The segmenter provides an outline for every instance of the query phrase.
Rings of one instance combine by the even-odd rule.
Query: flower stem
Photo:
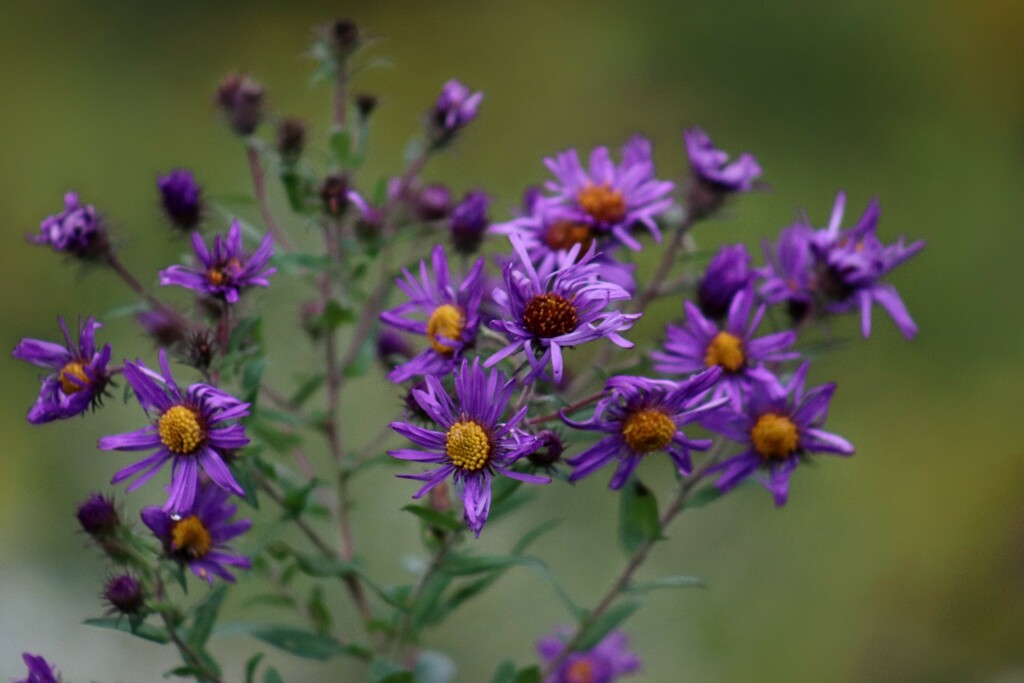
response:
[[[571,413],[575,411],[599,400],[605,394],[602,392],[598,392],[557,411],[549,414],[529,419],[525,423],[530,425],[539,424],[560,418],[562,414]]]
[[[260,163],[259,154],[255,144],[248,142],[246,149],[254,190],[263,220],[276,243],[285,250],[292,250],[292,245],[279,227],[270,209],[267,197],[263,170]]]
[[[186,318],[177,311],[158,299],[148,291],[117,257],[112,249],[106,256],[105,263],[129,288],[154,309],[162,312],[175,320],[177,324],[181,325],[186,329],[191,329],[192,325]]]

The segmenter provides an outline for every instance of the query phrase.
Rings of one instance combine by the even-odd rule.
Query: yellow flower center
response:
[[[182,405],[175,405],[166,411],[158,420],[158,430],[161,441],[171,452],[179,454],[189,454],[195,451],[205,437],[204,429],[198,414],[194,410]]]
[[[766,459],[785,459],[797,450],[799,443],[799,437],[798,428],[787,416],[769,413],[761,416],[751,430],[751,438],[756,452]]]
[[[597,221],[607,223],[614,223],[620,221],[625,217],[627,210],[625,199],[621,191],[612,189],[608,184],[596,185],[589,183],[577,194],[577,202],[582,209]]]
[[[729,372],[735,372],[741,369],[745,362],[742,340],[738,337],[722,330],[712,340],[706,349],[705,362],[708,367],[719,366]]]
[[[237,258],[232,258],[227,261],[219,265],[215,265],[207,270],[206,276],[211,285],[218,286],[222,285],[240,272],[241,268],[241,261]]]
[[[462,420],[453,424],[448,430],[446,437],[446,453],[452,465],[463,470],[474,472],[480,470],[486,466],[491,454],[491,445],[489,436],[483,427],[471,420]]]
[[[67,363],[60,371],[58,377],[63,391],[65,395],[70,395],[86,389],[90,383],[90,381],[84,370],[85,362],[77,360]],[[82,383],[75,383],[75,379]]]
[[[567,334],[575,330],[579,323],[578,313],[574,304],[569,300],[555,293],[546,293],[533,297],[526,305],[522,316],[524,328],[541,338],[551,338]]]
[[[622,436],[628,446],[637,454],[645,454],[663,449],[669,444],[676,432],[677,428],[673,420],[663,411],[655,408],[645,408],[632,413],[624,422],[622,429]]]
[[[543,238],[546,245],[554,250],[568,250],[577,244],[582,244],[581,254],[589,248],[592,241],[591,228],[586,224],[563,220],[552,223],[546,230]]]
[[[171,533],[173,550],[186,554],[193,559],[200,559],[208,554],[212,546],[212,539],[210,533],[197,516],[193,515],[175,522]]]
[[[434,350],[441,355],[450,355],[454,353],[455,349],[448,345],[459,338],[465,326],[465,319],[461,309],[455,305],[447,304],[442,304],[433,311],[427,322],[427,335]]]
[[[590,661],[585,659],[579,659],[568,666],[565,672],[565,679],[566,683],[594,683],[594,678],[593,667]]]

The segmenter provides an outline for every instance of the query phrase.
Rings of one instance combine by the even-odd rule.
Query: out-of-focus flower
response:
[[[95,330],[103,326],[91,317],[80,325],[77,343],[72,338],[62,317],[57,319],[65,338],[65,345],[29,338],[21,340],[12,352],[14,358],[26,361],[36,366],[50,369],[52,373],[43,379],[38,398],[26,417],[31,424],[40,424],[77,415],[97,405],[109,380],[107,365],[111,357],[111,348],[109,344],[97,351],[95,343]]]
[[[456,251],[463,254],[472,254],[478,251],[488,226],[488,220],[487,213],[489,205],[489,198],[483,191],[477,190],[466,193],[462,200],[453,210],[451,215],[450,224],[452,243]]]
[[[437,376],[425,375],[426,390],[413,390],[413,396],[421,408],[443,431],[425,429],[406,422],[393,422],[390,427],[420,448],[388,451],[391,456],[405,460],[428,463],[440,466],[422,474],[405,474],[397,476],[426,482],[413,498],[419,498],[451,476],[457,492],[463,501],[465,521],[474,534],[479,535],[488,517],[491,501],[491,479],[498,474],[531,483],[548,483],[549,479],[513,471],[511,467],[515,461],[537,448],[536,439],[517,427],[527,413],[525,406],[503,423],[502,418],[516,385],[514,379],[506,382],[504,374],[496,370],[485,372],[476,360],[471,364],[465,360],[455,374],[455,401],[450,397]]]
[[[708,318],[721,319],[725,317],[735,296],[753,282],[755,274],[751,267],[751,256],[743,244],[723,246],[709,262],[704,274],[698,282],[696,299],[699,308]]]
[[[93,493],[79,506],[76,515],[83,530],[94,538],[105,538],[113,534],[121,526],[120,518],[112,498],[106,496],[100,493]]]
[[[638,656],[628,650],[629,644],[628,637],[621,631],[612,631],[599,641],[592,649],[567,655],[561,665],[545,679],[544,683],[611,683],[623,676],[639,672],[642,666]],[[552,634],[539,638],[536,644],[537,652],[543,664],[549,664],[562,655],[567,640],[573,633],[571,626],[558,627]]]
[[[299,160],[306,145],[307,131],[307,124],[303,119],[295,117],[286,117],[278,122],[276,129],[276,148],[282,159],[286,164],[295,164]]]
[[[723,194],[742,192],[747,192],[754,189],[754,181],[761,176],[762,170],[753,155],[749,153],[742,154],[734,161],[729,163],[729,154],[715,147],[709,136],[699,128],[693,128],[684,132],[686,151],[694,174],[699,181],[709,186],[713,191]]]
[[[60,683],[60,679],[59,675],[55,673],[53,666],[48,663],[42,656],[30,654],[26,652],[22,656],[28,671],[27,677],[22,679],[12,679],[12,683]]]
[[[142,612],[145,602],[145,596],[140,583],[134,576],[123,574],[110,578],[104,588],[103,597],[110,604],[112,611],[125,615],[136,615]]]
[[[220,298],[231,304],[237,303],[241,290],[254,286],[269,287],[268,277],[277,271],[267,265],[274,252],[272,235],[265,235],[257,249],[250,255],[245,254],[242,242],[241,226],[237,221],[233,221],[227,235],[216,235],[212,251],[208,250],[200,234],[195,231],[192,236],[192,244],[198,263],[197,268],[175,265],[159,272],[160,284],[185,287],[212,297]]]
[[[185,169],[171,170],[167,175],[157,177],[157,186],[161,196],[162,205],[165,213],[175,227],[185,231],[193,230],[200,222],[203,206],[201,198],[201,188],[190,171]]]
[[[427,222],[446,218],[452,210],[452,194],[448,187],[439,183],[434,183],[425,186],[414,192],[412,204],[416,214],[421,220]]]
[[[470,123],[476,116],[483,97],[483,92],[471,92],[465,85],[454,79],[445,83],[435,104],[431,118],[431,127],[433,136],[438,140],[447,140],[459,130]]]
[[[251,135],[262,121],[265,92],[263,86],[249,77],[239,74],[229,74],[222,79],[217,91],[216,100],[232,129],[238,134],[244,136]]]
[[[39,234],[25,236],[29,241],[36,244],[50,246],[54,251],[66,253],[82,259],[96,259],[108,254],[110,247],[109,239],[102,221],[94,206],[81,203],[78,194],[74,192],[67,192],[64,196],[64,211],[47,217],[40,224]]]

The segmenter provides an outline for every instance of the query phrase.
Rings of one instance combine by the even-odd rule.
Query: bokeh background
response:
[[[426,175],[465,189],[484,186],[496,199],[495,217],[506,215],[526,183],[544,179],[541,157],[569,146],[617,145],[637,131],[653,138],[661,176],[678,177],[686,171],[679,130],[700,123],[728,151],[753,150],[773,191],[745,197],[695,234],[702,247],[771,236],[804,209],[822,225],[838,188],[849,191],[851,214],[879,195],[883,238],[927,238],[927,249],[893,276],[922,334],[907,344],[881,312],[870,340],[859,340],[853,319],[837,327],[854,342],[815,365],[814,380],[839,382],[830,425],[858,445],[858,455],[797,472],[789,506],[777,511],[756,487],[686,516],[652,558],[646,577],[685,572],[707,578],[707,589],[660,593],[627,626],[650,681],[1024,681],[1024,439],[1019,435],[1024,392],[1024,226],[1020,220],[1024,157],[1024,4],[1009,0],[825,3],[799,2],[360,2],[84,3],[55,1],[9,5],[0,24],[0,307],[0,346],[10,349],[22,336],[54,337],[56,317],[101,313],[132,299],[107,272],[83,273],[23,239],[72,187],[108,214],[129,265],[149,282],[183,250],[159,217],[153,176],[174,166],[194,167],[210,192],[228,196],[249,190],[243,151],[210,110],[210,93],[223,72],[244,68],[267,85],[274,111],[303,114],[324,143],[329,93],[306,85],[313,64],[303,58],[313,24],[347,14],[384,39],[374,50],[394,65],[365,75],[358,86],[381,96],[368,179],[397,170],[405,144],[443,81],[453,76],[486,92],[482,115],[455,150],[431,164]],[[137,426],[138,408],[117,405],[88,420],[31,428],[22,419],[37,390],[36,372],[28,366],[0,358],[0,678],[21,674],[20,651],[45,652],[72,680],[155,681],[176,662],[173,651],[77,624],[99,613],[104,566],[75,531],[74,506],[128,458],[94,450],[96,436]],[[572,491],[551,487],[522,518],[489,529],[478,545],[495,553],[545,516],[565,520],[536,546],[581,603],[591,603],[622,564],[614,539],[615,503],[601,474]],[[460,665],[459,681],[484,682],[503,657],[530,662],[534,637],[567,619],[548,587],[528,571],[512,571],[497,590],[427,635],[427,646],[450,652]],[[411,488],[382,470],[361,481],[357,541],[371,565],[391,581],[404,579],[403,557],[416,551],[416,525],[399,510]],[[296,290],[283,285],[259,300],[282,329],[271,341],[271,375],[286,382],[309,350],[281,340],[294,320]],[[344,406],[353,423],[377,424],[396,410],[394,391],[374,377],[356,386]],[[128,320],[118,318],[103,331],[118,356],[155,358]],[[287,680],[358,680],[344,666],[327,675],[282,653],[272,655]],[[257,642],[223,640],[230,681]],[[679,306],[663,305],[641,330],[654,336]],[[647,481],[670,480],[669,470],[653,462],[642,472]],[[250,617],[236,600],[229,617]]]

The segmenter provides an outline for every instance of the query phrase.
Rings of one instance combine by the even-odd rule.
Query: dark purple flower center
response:
[[[175,522],[171,532],[171,547],[173,551],[188,559],[200,559],[204,557],[210,552],[212,545],[212,538],[210,532],[197,516],[192,515]]]
[[[59,373],[58,378],[61,384],[61,388],[65,395],[70,395],[86,389],[90,384],[90,380],[84,369],[87,364],[85,360],[73,360],[62,367]]]
[[[577,194],[577,202],[582,209],[597,221],[603,223],[616,223],[622,220],[627,212],[625,197],[620,190],[612,189],[610,185],[606,183],[599,185],[589,183]]]
[[[579,323],[578,312],[575,305],[569,300],[557,294],[549,292],[535,296],[526,304],[522,317],[524,327],[530,332],[540,338],[552,338],[571,333],[576,329]]]
[[[554,250],[568,250],[577,244],[582,245],[581,254],[588,249],[593,240],[590,227],[586,224],[564,220],[559,220],[547,227],[543,238],[546,245]]]
[[[656,451],[663,450],[671,441],[677,430],[675,423],[663,410],[656,408],[643,408],[632,413],[623,421],[622,436],[627,445],[637,454],[645,454]]]
[[[799,431],[797,426],[789,417],[773,413],[766,413],[760,417],[751,430],[751,440],[756,452],[765,459],[785,459],[795,452],[799,446]]]

